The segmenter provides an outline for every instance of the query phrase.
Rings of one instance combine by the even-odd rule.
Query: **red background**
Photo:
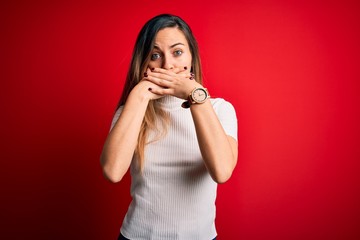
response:
[[[360,4],[354,1],[220,1],[205,3],[184,1],[132,1],[126,4],[120,1],[76,2],[52,1],[2,2],[0,8],[1,40],[1,125],[1,210],[1,239],[115,239],[129,201],[129,177],[119,184],[111,184],[103,178],[99,162],[100,153],[109,128],[113,112],[121,92],[136,35],[145,21],[157,14],[166,12],[179,15],[190,24],[198,40],[203,62],[205,82],[213,96],[220,96],[232,102],[237,111],[239,127],[239,161],[232,178],[225,184],[219,186],[217,205],[217,226],[220,239],[360,239],[360,162],[360,110],[359,106]]]

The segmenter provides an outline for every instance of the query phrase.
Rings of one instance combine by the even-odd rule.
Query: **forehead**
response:
[[[165,45],[169,46],[175,43],[182,43],[187,45],[187,41],[185,36],[183,32],[177,28],[175,27],[171,28],[165,28],[159,31],[156,36],[155,40],[155,44],[158,45]]]

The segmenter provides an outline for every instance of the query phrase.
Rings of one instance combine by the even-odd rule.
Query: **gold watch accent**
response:
[[[194,88],[192,92],[191,92],[189,96],[189,100],[190,100],[192,104],[196,103],[200,104],[203,103],[210,97],[207,89],[202,87],[198,87]]]
[[[184,102],[181,106],[184,108],[188,108],[193,104],[201,104],[205,102],[210,96],[207,89],[202,87],[195,87],[191,92],[189,95],[188,100]]]

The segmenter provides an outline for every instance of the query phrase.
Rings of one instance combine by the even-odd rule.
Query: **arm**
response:
[[[141,124],[143,120],[149,100],[159,97],[147,90],[151,87],[155,85],[147,81],[143,81],[136,85],[129,95],[120,117],[110,132],[104,144],[102,153],[100,159],[104,174],[111,182],[119,182],[127,171],[130,165],[137,143],[138,136],[140,131]]]
[[[238,149],[237,142],[233,137],[226,135],[226,134],[211,104],[209,98],[204,104],[193,104],[190,108],[193,118],[196,130],[199,146],[206,166],[213,179],[218,183],[224,183],[229,179],[236,165],[237,161]]]

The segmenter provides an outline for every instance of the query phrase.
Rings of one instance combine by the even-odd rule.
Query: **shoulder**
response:
[[[226,111],[234,112],[235,114],[235,110],[232,104],[224,99],[222,98],[211,98],[210,100],[213,107],[215,111],[215,112]]]
[[[236,140],[237,140],[237,118],[236,114],[235,109],[231,103],[221,98],[217,98],[213,99],[210,99],[211,102],[213,106],[213,108],[221,124],[224,129],[226,134],[232,137]]]
[[[114,115],[113,120],[115,120],[116,121],[120,116],[123,110],[124,106],[123,104],[122,106],[118,107],[115,112]]]
[[[115,112],[111,123],[110,130],[113,128],[119,118],[124,107],[123,105],[119,107],[118,107]]]

